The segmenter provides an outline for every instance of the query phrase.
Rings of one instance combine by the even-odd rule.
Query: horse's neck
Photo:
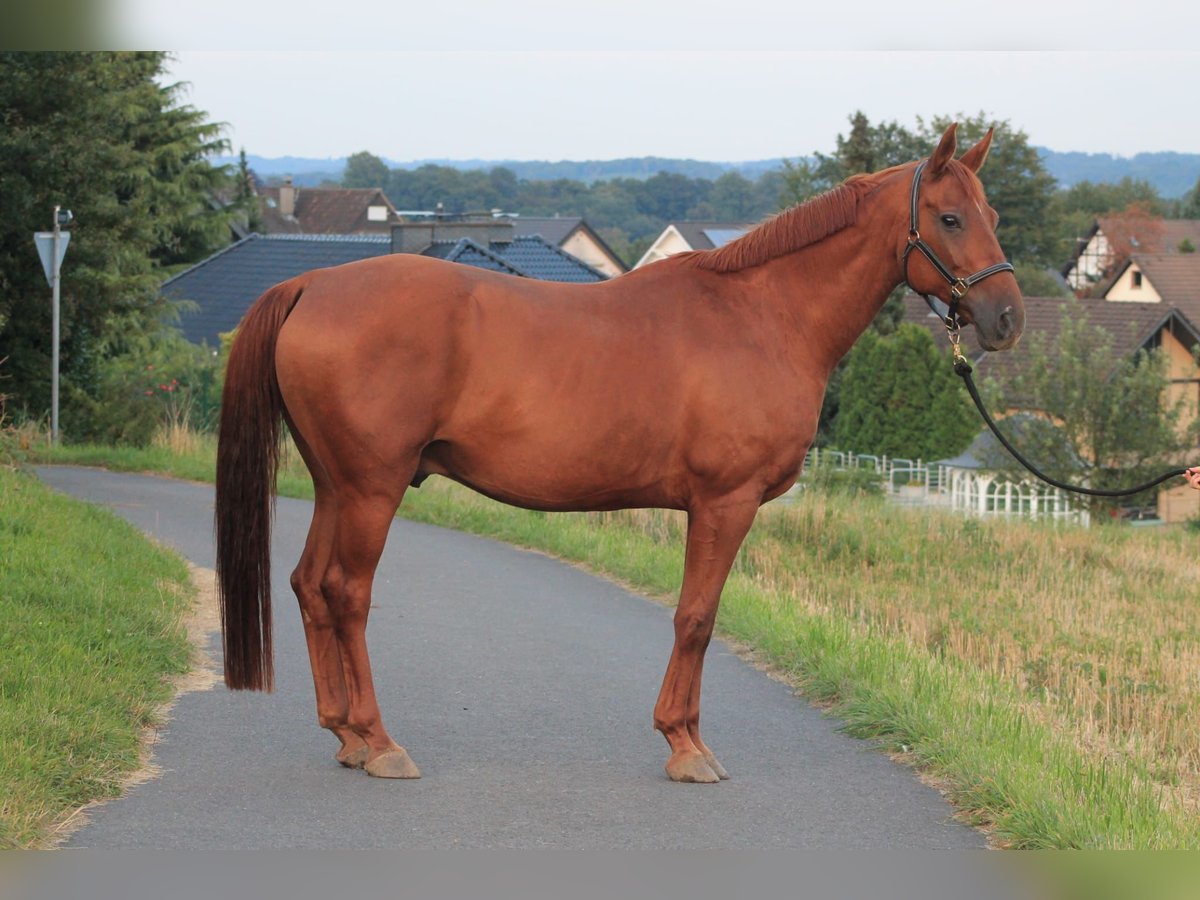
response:
[[[809,355],[816,354],[818,364],[830,371],[865,330],[882,307],[890,292],[904,278],[896,253],[897,238],[904,226],[884,208],[872,214],[864,209],[857,223],[815,244],[773,260],[763,266],[761,275],[767,294],[779,307],[779,313],[790,326],[786,328],[787,338]]]

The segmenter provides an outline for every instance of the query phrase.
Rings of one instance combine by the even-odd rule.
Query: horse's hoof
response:
[[[666,772],[672,781],[686,783],[716,783],[720,781],[720,776],[706,761],[703,755],[695,751],[674,754],[666,764]]]
[[[711,770],[718,776],[719,780],[728,780],[730,777],[728,773],[716,758],[715,756],[710,753],[705,755],[705,761]]]
[[[364,768],[369,775],[382,778],[409,779],[421,778],[421,774],[418,768],[403,748],[397,748],[384,752],[365,763]]]
[[[353,749],[344,747],[337,753],[335,757],[338,763],[348,768],[363,768],[367,761],[369,754],[369,748],[365,743]]]

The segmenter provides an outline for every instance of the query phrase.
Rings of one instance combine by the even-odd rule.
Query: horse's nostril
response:
[[[1010,306],[1004,309],[1000,314],[998,318],[998,332],[1001,339],[1007,338],[1014,331],[1014,309]]]

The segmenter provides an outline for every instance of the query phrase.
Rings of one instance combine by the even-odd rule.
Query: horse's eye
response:
[[[941,216],[941,223],[948,228],[956,228],[960,227],[960,221],[957,216],[950,214],[945,214]]]

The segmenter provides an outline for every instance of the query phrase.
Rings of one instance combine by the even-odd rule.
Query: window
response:
[[[1131,274],[1131,286],[1135,289],[1139,289],[1142,287],[1143,279],[1143,273],[1135,269]]]

